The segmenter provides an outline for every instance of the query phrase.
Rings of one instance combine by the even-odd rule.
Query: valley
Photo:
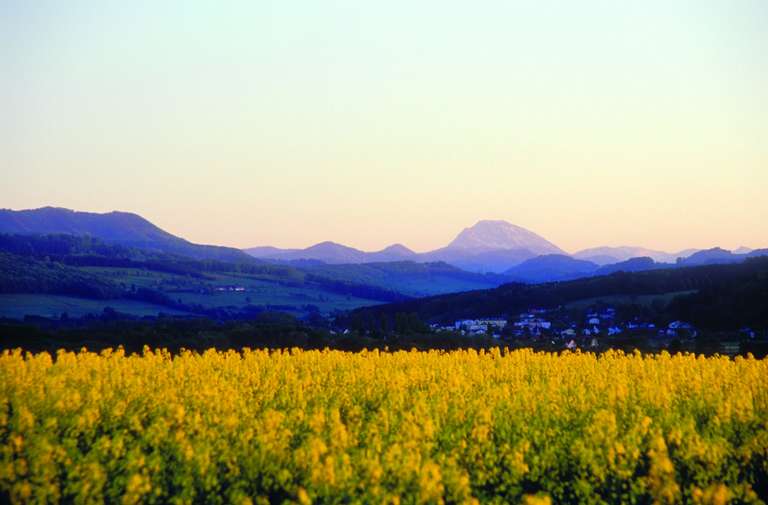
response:
[[[195,244],[162,230],[139,215],[122,212],[98,214],[49,207],[23,211],[0,210],[0,318],[23,319],[28,316],[51,318],[72,317],[102,317],[104,312],[137,318],[165,315],[179,317],[246,318],[262,312],[277,311],[299,318],[314,317],[333,318],[358,308],[449,294],[492,289],[510,283],[535,284],[609,275],[618,272],[635,272],[682,268],[699,265],[736,263],[765,254],[766,250],[743,248],[735,252],[718,249],[686,251],[672,263],[664,263],[673,256],[641,248],[594,248],[570,255],[535,233],[503,221],[483,220],[463,230],[447,246],[419,254],[400,244],[369,253],[328,241],[305,249],[282,250],[271,246],[243,250]],[[628,255],[641,253],[653,256],[625,259]]]

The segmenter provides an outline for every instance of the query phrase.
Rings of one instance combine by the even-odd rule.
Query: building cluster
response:
[[[496,338],[500,338],[504,330],[507,326],[507,319],[500,317],[495,318],[477,319],[464,319],[455,321],[453,325],[432,325],[433,330],[440,332],[445,331],[458,332],[463,335],[478,336],[491,336]]]
[[[658,327],[654,323],[634,318],[627,320],[621,320],[612,306],[586,309],[580,316],[574,317],[573,312],[559,309],[532,308],[514,317],[509,318],[497,317],[482,319],[465,319],[457,320],[452,324],[432,324],[432,330],[439,332],[456,332],[466,336],[487,336],[511,341],[528,339],[549,341],[553,344],[561,343],[564,348],[594,348],[599,346],[602,339],[637,336],[641,335],[657,339],[692,338],[697,335],[697,330],[689,323],[682,321],[674,321],[662,327]]]
[[[245,292],[246,288],[242,286],[232,285],[227,285],[223,286],[217,286],[214,291],[221,292]]]

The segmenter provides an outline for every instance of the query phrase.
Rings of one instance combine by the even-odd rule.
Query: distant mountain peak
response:
[[[324,241],[313,245],[307,248],[308,250],[325,249],[353,249],[353,248],[331,241]]]
[[[585,249],[572,254],[573,257],[595,262],[600,265],[605,265],[624,261],[638,257],[649,257],[658,262],[674,263],[678,257],[686,257],[696,252],[696,249],[689,249],[675,253],[670,253],[638,246],[604,246]]]
[[[477,223],[472,227],[485,226],[506,226],[517,227],[514,225],[505,220],[497,219],[498,220],[488,219],[482,219],[477,221]]]
[[[395,243],[381,250],[380,252],[398,253],[415,254],[412,250],[400,243]]]
[[[458,235],[446,248],[451,249],[458,249],[484,251],[497,250],[526,249],[536,254],[560,254],[565,253],[560,248],[538,235],[526,229],[503,220],[480,220],[474,225],[463,230]]]

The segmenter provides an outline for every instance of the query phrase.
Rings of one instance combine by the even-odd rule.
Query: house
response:
[[[546,330],[551,329],[552,323],[543,319],[534,317],[529,317],[514,323],[514,326],[523,329],[528,329],[529,331],[540,330]]]
[[[753,339],[754,339],[756,335],[754,330],[751,330],[753,329],[746,327],[748,328],[742,328],[739,332],[741,336],[746,338]]]
[[[627,329],[646,329],[651,330],[656,328],[655,324],[651,323],[645,323],[634,321],[635,322],[631,322],[627,325]]]
[[[229,291],[230,292],[242,292],[246,291],[245,287],[241,286],[227,285],[229,286],[220,286],[215,288],[216,291],[223,292]]]
[[[491,318],[487,319],[468,319],[455,321],[454,326],[455,330],[460,330],[462,334],[477,335],[483,335],[489,333],[489,327],[493,334],[497,334],[507,326],[507,320],[500,318]]]
[[[595,326],[599,326],[601,322],[600,318],[596,317],[590,317],[587,322],[590,325]]]
[[[686,334],[695,337],[697,333],[693,326],[689,323],[681,321],[674,321],[669,324],[665,332],[667,336],[671,337],[675,337],[680,336]]]

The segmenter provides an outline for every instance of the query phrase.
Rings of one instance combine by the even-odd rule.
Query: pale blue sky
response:
[[[52,205],[95,211],[118,209],[138,212],[172,232],[196,241],[232,245],[305,246],[327,238],[372,250],[398,240],[418,250],[441,246],[463,227],[483,218],[501,218],[532,229],[569,250],[598,245],[638,244],[656,248],[768,246],[768,1],[527,2],[349,1],[136,2],[3,1],[0,5],[0,207],[25,208]]]

